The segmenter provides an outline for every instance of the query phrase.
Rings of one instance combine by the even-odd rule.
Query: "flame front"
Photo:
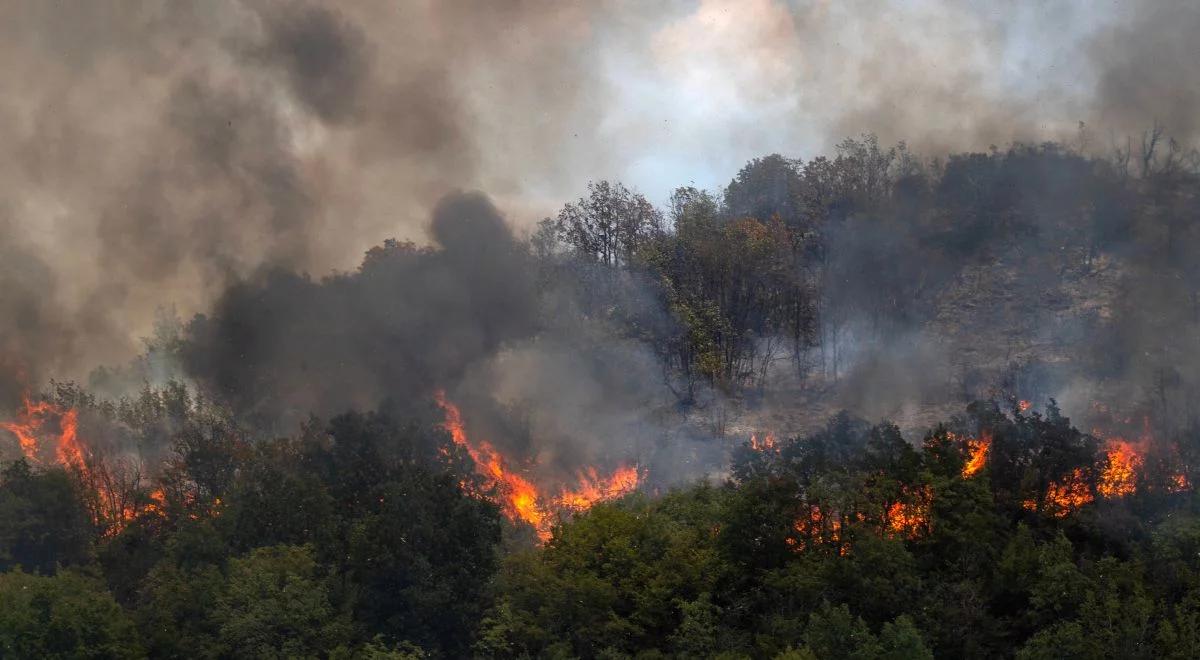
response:
[[[1106,498],[1114,498],[1128,496],[1135,492],[1137,473],[1144,462],[1141,453],[1128,442],[1119,438],[1115,438],[1109,441],[1106,456],[1106,463],[1097,485],[1097,489],[1100,495]]]
[[[966,439],[966,445],[968,453],[968,459],[964,466],[962,471],[963,477],[969,477],[978,473],[986,464],[988,455],[992,442],[992,437],[990,431],[984,431],[979,439],[971,438]]]
[[[496,490],[502,512],[512,521],[522,521],[533,527],[539,539],[545,542],[550,538],[556,510],[579,511],[586,510],[598,502],[619,497],[635,490],[640,482],[640,475],[636,466],[621,466],[608,477],[601,476],[595,467],[584,468],[577,475],[579,486],[574,489],[563,488],[557,497],[550,497],[542,493],[534,483],[509,468],[509,461],[488,441],[472,441],[468,439],[460,408],[446,398],[444,391],[438,390],[435,394],[435,400],[444,413],[443,428],[448,431],[454,443],[464,449],[473,461],[477,473],[484,477],[487,488]]]
[[[443,426],[450,434],[454,443],[467,451],[478,471],[487,481],[488,487],[498,490],[503,498],[501,505],[505,515],[511,519],[524,521],[540,531],[543,527],[546,517],[538,504],[540,498],[536,487],[529,481],[507,469],[505,457],[486,441],[479,442],[477,446],[468,441],[460,409],[446,398],[444,392],[438,391],[435,395],[435,399],[444,412],[445,418]]]
[[[26,394],[23,400],[23,409],[19,412],[17,421],[0,423],[0,427],[9,431],[16,436],[21,450],[26,459],[33,463],[40,463],[40,448],[38,437],[44,424],[49,416],[62,414],[60,410],[48,402],[32,402]],[[71,431],[74,436],[74,426]]]
[[[1191,486],[1186,474],[1182,473],[1171,475],[1168,490],[1172,493],[1179,493],[1190,489]]]
[[[592,466],[579,473],[578,477],[580,484],[579,488],[574,490],[566,489],[556,500],[561,507],[574,510],[586,510],[599,501],[617,498],[635,490],[639,482],[639,475],[637,469],[631,466],[622,466],[607,478],[600,476]]]
[[[96,461],[78,436],[78,411],[74,408],[62,408],[48,401],[33,402],[27,394],[15,421],[0,423],[0,427],[9,431],[15,435],[25,458],[33,465],[43,465],[48,449],[43,449],[41,440],[47,433],[47,423],[57,417],[58,432],[53,441],[53,463],[74,473],[88,495],[87,504],[92,514],[93,522],[104,529],[106,534],[114,534],[137,515],[137,511],[103,468],[97,471]]]
[[[77,435],[78,423],[78,412],[73,408],[64,410],[48,401],[32,402],[26,394],[23,404],[23,408],[18,414],[16,421],[0,423],[0,428],[4,428],[15,435],[25,458],[32,464],[42,464],[42,451],[39,439],[47,422],[54,417],[58,417],[59,433],[54,445],[54,455],[57,463],[62,466],[79,470],[87,470],[87,465],[83,447],[79,443]]]

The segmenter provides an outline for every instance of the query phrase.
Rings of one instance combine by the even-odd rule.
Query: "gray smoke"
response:
[[[493,354],[503,344],[531,336],[536,331],[536,303],[529,258],[491,202],[480,194],[454,194],[444,199],[434,211],[430,234],[440,247],[431,249],[390,242],[370,253],[358,271],[317,280],[274,268],[234,285],[219,298],[210,315],[197,317],[188,324],[183,360],[188,371],[244,416],[257,417],[267,428],[290,419],[292,427],[310,414],[330,415],[351,407],[370,408],[389,397],[403,400],[429,396],[433,387],[454,384],[474,363]]]
[[[784,2],[780,0],[570,4],[550,1],[322,4],[261,1],[52,3],[14,0],[0,4],[0,142],[9,154],[0,167],[0,397],[57,376],[80,378],[99,363],[120,363],[136,353],[160,306],[175,304],[184,316],[205,311],[269,273],[325,273],[357,267],[363,252],[388,236],[429,243],[425,219],[442,195],[459,187],[486,189],[522,228],[583,188],[586,180],[620,176],[657,196],[690,177],[719,181],[751,157],[776,150],[806,157],[827,150],[845,135],[874,130],[886,142],[904,138],[925,154],[1025,139],[1075,138],[1083,120],[1093,150],[1105,150],[1156,121],[1187,145],[1195,129],[1195,7],[1185,2],[1135,3],[1116,8],[1019,2],[999,12],[989,3]]]
[[[100,2],[79,6],[12,1],[1,6],[0,141],[10,156],[0,168],[0,206],[5,210],[0,249],[15,255],[0,264],[0,287],[6,291],[0,314],[5,362],[25,364],[23,379],[36,386],[50,376],[79,377],[99,363],[124,361],[137,352],[137,337],[149,333],[157,307],[174,303],[185,314],[203,311],[230,285],[270,268],[319,273],[356,266],[364,250],[389,236],[427,241],[425,219],[436,200],[455,187],[478,179],[480,141],[464,67],[505,44],[491,30],[517,27],[554,32],[564,10],[530,5],[475,11],[473,3],[344,6],[231,0],[214,3]],[[538,58],[544,84],[579,63],[576,57]],[[572,103],[560,87],[543,109],[560,117],[555,105]]]

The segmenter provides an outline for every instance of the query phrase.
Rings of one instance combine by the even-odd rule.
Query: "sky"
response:
[[[563,144],[570,177],[542,187],[532,180],[533,190],[555,200],[598,174],[574,163],[605,151],[605,174],[631,183],[662,204],[674,187],[690,182],[707,190],[720,188],[751,158],[775,152],[804,159],[829,152],[839,140],[867,131],[935,153],[950,148],[984,148],[1018,139],[1054,137],[1075,132],[1090,91],[1089,71],[1078,62],[1087,38],[1117,16],[1110,5],[1092,2],[1093,11],[1054,2],[976,3],[910,2],[785,2],[774,0],[700,0],[654,18],[636,38],[599,30],[586,47],[596,51],[600,77],[610,93],[602,119]],[[1000,125],[1016,129],[1007,135]]]

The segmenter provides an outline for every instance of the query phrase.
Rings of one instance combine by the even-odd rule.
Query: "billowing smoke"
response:
[[[10,155],[0,167],[1,249],[16,255],[0,264],[5,361],[25,364],[25,379],[35,384],[50,376],[82,377],[99,362],[121,362],[136,353],[138,337],[149,333],[156,307],[175,304],[184,315],[204,311],[229,285],[269,268],[319,273],[356,266],[365,250],[388,236],[425,241],[424,222],[437,199],[450,190],[479,180],[481,133],[467,70],[487,54],[520,69],[536,58],[497,37],[507,27],[557,34],[570,13],[547,6],[476,9],[472,2],[338,7],[304,3],[92,3],[76,9],[42,3],[6,3],[1,12],[4,71],[0,76],[0,139]],[[549,85],[583,57],[540,57],[536,81]],[[542,111],[561,118],[571,103],[562,85],[554,85],[555,101],[542,100]],[[490,188],[510,195],[518,173],[506,169]]]
[[[529,399],[545,384],[514,382],[521,369],[569,369],[586,351],[561,352],[546,338],[520,245],[480,197],[442,197],[458,187],[484,190],[511,215],[518,235],[592,179],[624,178],[661,202],[670,187],[689,179],[713,188],[750,157],[776,151],[811,158],[851,134],[874,130],[885,143],[903,139],[924,156],[1021,140],[1065,139],[1097,154],[1128,147],[1136,171],[1142,130],[1157,122],[1180,142],[1157,152],[1184,158],[1195,131],[1195,7],[1185,2],[1134,3],[1111,9],[1022,2],[1000,14],[988,3],[784,2],[780,0],[570,4],[557,2],[344,4],[225,1],[209,3],[5,3],[0,10],[0,141],[11,155],[0,164],[0,396],[5,404],[52,376],[81,378],[96,365],[131,358],[162,305],[205,316],[190,326],[189,372],[252,413],[274,418],[416,394],[416,383],[453,385],[469,372]],[[908,364],[964,353],[896,327]],[[1133,355],[1167,331],[1145,324],[1112,337]],[[850,260],[887,245],[848,231],[836,244]],[[440,246],[431,252],[396,244],[355,271],[365,251],[387,237]],[[868,374],[894,370],[868,345],[855,350]],[[620,343],[603,347],[639,364],[644,347]],[[1035,330],[1052,339],[1088,330],[1074,326]],[[1024,287],[1047,281],[1037,272],[1022,274]],[[945,387],[938,373],[916,389]],[[1138,319],[1158,310],[1145,298]],[[541,417],[548,434],[560,423]],[[600,424],[596,434],[622,434]],[[539,340],[550,350],[527,352]]]
[[[480,194],[454,194],[444,199],[434,210],[431,233],[440,249],[418,248],[411,244],[389,243],[370,254],[357,272],[331,276],[320,281],[282,270],[270,270],[230,288],[217,302],[210,316],[197,317],[188,327],[188,343],[183,356],[188,371],[247,414],[258,414],[270,422],[290,414],[300,421],[310,413],[329,414],[351,407],[372,407],[388,396],[403,399],[429,395],[431,387],[456,383],[468,367],[493,354],[501,345],[529,337],[536,331],[535,296],[529,259],[493,205]]]
[[[469,419],[472,431],[509,453],[535,461],[546,472],[571,477],[579,466],[655,461],[664,465],[660,478],[704,471],[720,448],[679,442],[703,435],[684,426],[658,359],[644,343],[624,338],[602,321],[578,314],[569,282],[535,284],[537,268],[526,244],[516,239],[498,210],[480,193],[452,193],[439,202],[433,211],[430,234],[436,245],[428,249],[390,241],[369,253],[358,271],[316,279],[272,269],[234,285],[223,294],[209,315],[196,316],[184,330],[182,360],[187,375],[258,428],[292,433],[311,415],[330,416],[345,410],[381,408],[419,415],[436,391],[447,391]]]

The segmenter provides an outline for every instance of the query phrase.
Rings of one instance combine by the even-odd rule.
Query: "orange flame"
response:
[[[538,530],[542,528],[545,516],[538,506],[539,494],[535,486],[523,477],[507,470],[505,458],[489,442],[482,441],[475,445],[468,441],[460,409],[446,398],[444,392],[438,390],[434,398],[445,414],[444,428],[449,432],[454,443],[465,449],[475,465],[477,471],[486,478],[488,487],[497,489],[503,498],[501,505],[507,517],[525,521]]]
[[[1081,507],[1092,502],[1093,497],[1084,476],[1082,469],[1076,468],[1063,482],[1051,482],[1047,489],[1044,502],[1046,511],[1052,516],[1062,518]],[[1034,511],[1038,510],[1037,500],[1029,499],[1022,502],[1023,508]]]
[[[81,471],[87,469],[84,457],[84,451],[78,440],[77,434],[78,426],[78,412],[74,409],[70,409],[62,414],[60,422],[60,434],[56,449],[56,459],[60,465],[73,467]]]
[[[40,449],[38,437],[48,415],[61,415],[61,411],[49,402],[32,402],[27,394],[23,399],[23,409],[18,414],[18,421],[0,423],[0,427],[9,431],[16,436],[21,450],[25,457],[32,463],[40,463]]]
[[[985,466],[992,441],[992,436],[990,431],[984,431],[979,439],[971,438],[966,439],[966,445],[969,455],[967,462],[964,465],[962,472],[964,478],[972,476],[976,474]]]
[[[148,496],[150,503],[146,505],[145,509],[148,513],[159,514],[165,513],[166,507],[166,496],[163,488],[159,487],[150,492]],[[217,501],[219,504],[219,497]]]
[[[49,457],[51,443],[42,443],[49,435],[48,424],[57,417],[58,433],[52,436],[53,457],[51,462],[73,473],[84,490],[85,501],[94,522],[107,537],[115,534],[143,511],[162,510],[154,504],[139,507],[131,496],[136,484],[121,482],[118,471],[124,468],[122,464],[107,464],[82,442],[78,432],[79,414],[76,408],[63,408],[48,401],[33,402],[26,394],[23,405],[14,421],[0,423],[1,427],[16,435],[24,456],[33,465],[45,465]],[[161,489],[158,498],[150,497],[161,504]]]
[[[134,514],[118,503],[117,493],[103,480],[94,478],[91,454],[78,438],[78,411],[73,408],[64,409],[48,401],[34,402],[25,394],[22,410],[18,412],[16,421],[0,423],[0,427],[9,431],[17,437],[22,453],[29,462],[35,465],[42,465],[45,452],[41,442],[47,424],[52,418],[57,417],[59,430],[54,442],[54,463],[75,473],[81,484],[90,490],[91,499],[88,503],[95,523],[108,526],[110,532],[121,525]]]
[[[23,409],[18,413],[16,421],[0,423],[0,427],[9,431],[17,437],[22,453],[33,464],[42,464],[42,451],[39,438],[47,421],[52,417],[58,416],[59,426],[59,434],[55,444],[55,459],[59,465],[85,471],[87,467],[84,457],[84,449],[77,440],[78,414],[74,408],[64,410],[48,401],[33,402],[26,394],[23,403]]]
[[[1190,489],[1191,486],[1186,474],[1181,472],[1173,475],[1170,477],[1171,481],[1168,492],[1175,493],[1183,492]]]
[[[929,528],[929,515],[932,499],[932,490],[926,486],[916,492],[911,502],[899,501],[892,503],[887,510],[886,525],[889,532],[912,539],[920,536],[922,532]]]
[[[607,478],[599,476],[595,468],[589,467],[579,473],[580,488],[573,490],[565,489],[556,501],[561,507],[577,510],[586,510],[597,502],[622,496],[635,490],[639,482],[639,475],[635,466],[622,466]]]
[[[843,537],[843,515],[835,511],[826,511],[816,504],[803,505],[802,513],[793,520],[793,529],[799,536],[786,539],[786,544],[795,551],[802,552],[812,547],[822,545],[835,548],[838,556],[846,556],[850,551],[850,545]],[[848,520],[862,520],[862,515],[851,516]]]
[[[758,452],[776,451],[776,441],[775,437],[771,432],[766,432],[760,441],[758,434],[752,434],[749,443],[751,449]]]
[[[1141,435],[1135,440],[1129,441],[1118,435],[1111,435],[1102,427],[1104,422],[1092,428],[1091,434],[1101,439],[1106,439],[1105,462],[1097,487],[1098,494],[1107,498],[1118,498],[1132,495],[1140,488],[1148,450],[1156,445],[1149,416],[1141,416]],[[1170,471],[1166,476],[1165,490],[1169,493],[1178,493],[1191,490],[1192,486],[1182,463],[1178,444],[1170,447],[1160,447],[1160,459]],[[1096,413],[1108,418],[1108,422],[1126,428],[1135,423],[1135,417],[1116,418],[1107,405],[1093,403],[1092,407]]]
[[[1120,438],[1109,439],[1106,460],[1106,464],[1101,474],[1097,488],[1100,495],[1106,498],[1114,498],[1127,496],[1134,493],[1136,484],[1137,472],[1143,464],[1143,458],[1140,452],[1130,443]]]
[[[502,511],[510,520],[525,522],[534,528],[539,539],[545,542],[551,537],[551,526],[555,519],[552,507],[574,511],[586,510],[598,502],[622,496],[636,489],[640,480],[638,469],[632,466],[621,466],[609,477],[601,477],[595,467],[586,468],[578,473],[579,486],[575,489],[563,489],[557,497],[548,497],[542,494],[534,483],[509,469],[507,458],[487,441],[472,442],[468,438],[460,409],[446,398],[444,391],[438,390],[434,396],[445,417],[442,427],[449,432],[454,443],[465,449],[475,465],[476,472],[483,476],[487,487],[497,491]]]

